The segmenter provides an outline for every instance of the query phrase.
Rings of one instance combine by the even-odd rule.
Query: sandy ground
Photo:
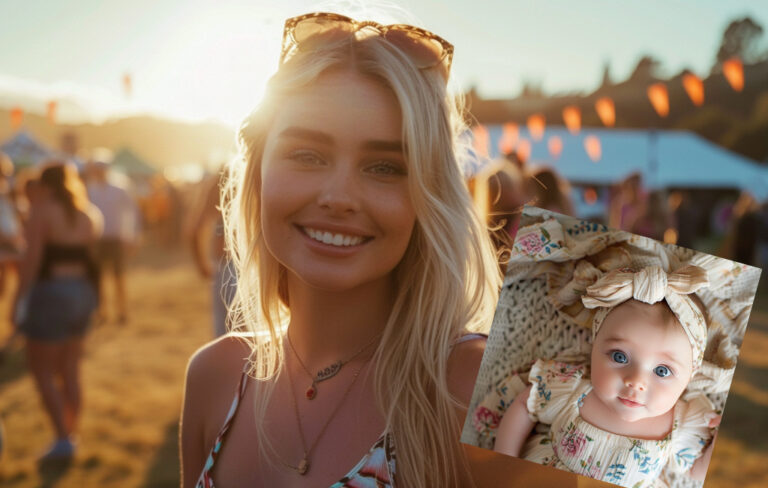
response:
[[[179,411],[182,398],[184,371],[188,357],[211,337],[209,310],[210,304],[207,283],[196,274],[188,257],[181,251],[154,249],[135,256],[129,273],[130,319],[124,327],[110,322],[97,326],[88,337],[83,367],[84,405],[78,453],[71,465],[40,470],[35,459],[48,446],[53,434],[25,368],[22,351],[12,352],[0,367],[0,416],[5,427],[5,444],[0,463],[0,485],[7,487],[177,487],[179,483],[177,444]],[[746,336],[709,474],[705,487],[768,487],[768,306],[767,298],[759,300]],[[8,334],[8,324],[4,320],[0,322],[0,341]],[[7,317],[7,296],[0,303],[0,317]],[[768,290],[761,285],[762,294],[768,296]]]

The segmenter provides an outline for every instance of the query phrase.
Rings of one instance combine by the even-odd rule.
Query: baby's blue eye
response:
[[[671,370],[667,367],[662,365],[655,367],[654,372],[655,374],[660,377],[666,377],[672,374]]]
[[[621,351],[613,351],[611,355],[612,360],[618,363],[619,363],[623,364],[628,362],[628,359],[626,354]]]

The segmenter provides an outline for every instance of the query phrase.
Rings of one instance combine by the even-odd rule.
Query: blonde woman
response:
[[[409,25],[382,25],[327,13],[314,13],[286,20],[280,68],[270,80],[264,102],[242,125],[239,136],[243,158],[231,167],[224,208],[227,243],[237,269],[238,285],[231,319],[244,334],[227,336],[202,348],[191,359],[188,370],[181,433],[183,486],[342,486],[376,482],[380,486],[453,486],[467,483],[467,471],[458,437],[484,348],[482,337],[468,332],[488,330],[501,280],[487,231],[475,213],[462,178],[455,145],[462,120],[445,87],[454,47],[435,34]]]

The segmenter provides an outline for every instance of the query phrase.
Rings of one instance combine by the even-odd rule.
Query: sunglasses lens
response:
[[[351,22],[344,20],[319,17],[314,17],[303,20],[295,25],[293,32],[293,38],[301,50],[311,50],[316,49],[326,44],[333,44],[339,41],[349,38],[354,32],[355,27]]]
[[[445,55],[445,50],[442,44],[436,39],[430,38],[419,32],[401,29],[388,29],[385,35],[386,39],[409,56],[419,68],[426,68],[434,66],[441,62]]]

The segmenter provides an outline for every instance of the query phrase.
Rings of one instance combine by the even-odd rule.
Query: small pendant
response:
[[[336,375],[341,369],[343,365],[341,361],[337,361],[337,362],[329,366],[318,372],[314,381],[319,382],[324,381]]]
[[[305,457],[299,464],[297,468],[297,472],[301,475],[305,475],[307,472],[309,468],[309,463]]]
[[[306,390],[305,395],[305,397],[309,400],[311,400],[315,398],[317,393],[316,387],[314,383]]]

